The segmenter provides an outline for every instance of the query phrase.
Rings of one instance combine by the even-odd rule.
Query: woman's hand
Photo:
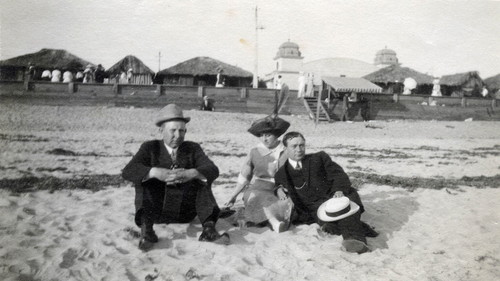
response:
[[[283,187],[279,187],[277,191],[277,195],[280,200],[287,200],[288,197]]]

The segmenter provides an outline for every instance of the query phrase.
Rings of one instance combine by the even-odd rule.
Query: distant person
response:
[[[487,97],[489,92],[488,91],[486,87],[483,87],[481,93],[482,97]]]
[[[133,82],[133,70],[131,67],[129,70],[128,68],[127,75],[127,82],[128,84],[132,84]]]
[[[35,79],[36,74],[36,70],[34,66],[30,61],[28,64],[28,65],[26,73],[27,75],[27,80],[30,81]]]
[[[224,87],[225,85],[225,80],[222,75],[223,71],[222,69],[219,69],[217,75],[216,85],[214,86],[219,87]]]
[[[280,75],[279,74],[276,80],[275,78],[275,89],[280,90],[282,85],[282,76]]]
[[[49,70],[45,70],[42,72],[41,79],[44,81],[51,81],[52,75],[51,71]]]
[[[224,206],[229,207],[233,206],[239,194],[243,192],[244,212],[240,222],[246,224],[261,225],[268,222],[271,228],[276,232],[282,232],[288,229],[291,210],[293,203],[289,200],[280,200],[274,193],[274,176],[279,167],[284,164],[287,158],[283,154],[284,147],[278,138],[289,128],[290,123],[278,117],[269,116],[255,121],[248,130],[251,134],[259,138],[260,143],[250,150],[243,164],[238,177],[234,194]]]
[[[306,82],[306,78],[304,74],[304,72],[299,72],[298,83],[298,87],[297,98],[299,99],[304,97],[305,96]]]
[[[98,83],[103,83],[105,78],[106,78],[106,74],[104,69],[101,64],[98,64],[98,65],[94,73],[95,78],[95,82]]]
[[[289,96],[289,88],[287,84],[281,80],[281,76],[279,76],[279,80],[280,86],[279,84],[278,102],[278,106],[276,114],[279,114],[285,106]]]
[[[305,96],[308,97],[313,97],[314,95],[314,75],[313,73],[309,73],[307,77],[307,83]]]
[[[78,71],[76,74],[75,78],[75,82],[79,82],[82,83],[83,81],[84,75],[82,71]]]
[[[68,70],[63,73],[63,81],[64,83],[68,83],[73,81],[73,75],[71,71]]]
[[[207,97],[209,96],[204,96],[203,99],[203,101],[200,106],[200,110],[205,111],[215,111],[215,107],[213,102],[212,100]]]
[[[52,71],[52,75],[51,82],[60,82],[61,80],[61,71],[57,69],[56,69]]]
[[[83,73],[83,76],[84,74],[83,81],[81,82],[86,83],[93,83],[94,81],[94,79],[92,67],[89,63]]]
[[[138,247],[143,250],[149,249],[159,240],[153,228],[154,223],[189,223],[197,216],[203,227],[199,240],[212,242],[220,240],[221,243],[229,242],[229,236],[225,234],[221,235],[217,232],[215,227],[220,211],[212,192],[211,185],[219,174],[218,168],[206,155],[198,143],[183,140],[187,131],[186,125],[191,119],[184,116],[181,108],[174,104],[169,104],[159,111],[155,122],[162,134],[162,139],[148,141],[142,144],[139,150],[123,170],[122,174],[123,178],[135,184],[135,201],[136,207],[135,222],[141,229],[141,239]]]
[[[294,204],[291,220],[292,224],[307,224],[318,223],[323,231],[336,235],[342,235],[344,240],[342,244],[345,251],[356,253],[363,253],[369,251],[365,236],[374,237],[378,235],[372,228],[360,220],[360,215],[365,211],[358,193],[352,186],[348,176],[338,164],[332,161],[329,155],[322,151],[311,154],[306,154],[305,139],[301,133],[295,132],[289,132],[282,138],[288,160],[279,169],[275,175],[276,194],[281,198],[291,198]]]
[[[119,78],[119,83],[122,84],[126,84],[128,83],[127,74],[123,71],[122,71]]]

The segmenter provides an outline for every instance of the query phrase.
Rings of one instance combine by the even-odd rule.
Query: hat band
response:
[[[328,216],[332,217],[336,217],[347,213],[351,210],[350,204],[349,206],[345,208],[342,210],[335,212],[325,212]]]

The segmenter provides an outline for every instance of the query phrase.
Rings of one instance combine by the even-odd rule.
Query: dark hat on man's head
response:
[[[290,127],[290,123],[279,117],[267,116],[267,117],[254,121],[248,131],[255,136],[259,137],[265,133],[272,133],[278,137],[282,135]]]
[[[160,127],[163,123],[170,121],[183,121],[186,123],[190,122],[190,117],[185,117],[183,116],[183,112],[181,108],[175,104],[169,104],[161,109],[158,113],[156,118],[155,121],[156,126]]]

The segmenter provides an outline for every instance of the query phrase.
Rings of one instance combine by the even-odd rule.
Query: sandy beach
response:
[[[362,255],[346,253],[340,249],[342,237],[323,233],[317,224],[296,226],[286,232],[278,234],[266,228],[238,228],[225,219],[220,219],[216,227],[232,236],[230,246],[197,241],[202,229],[200,223],[160,225],[154,227],[161,241],[146,253],[138,249],[139,228],[134,224],[134,189],[128,182],[77,189],[32,188],[29,192],[14,192],[12,186],[17,178],[26,181],[56,177],[63,183],[75,179],[100,175],[117,176],[143,141],[161,137],[153,123],[156,110],[139,108],[42,106],[14,104],[0,104],[0,280],[306,280],[495,280],[500,274],[500,208],[497,201],[500,196],[500,126],[498,122],[450,122],[398,120],[361,122],[314,123],[305,116],[281,116],[292,124],[289,130],[300,131],[305,135],[309,153],[323,150],[345,169],[358,189],[366,209],[362,219],[376,228],[380,236],[367,239],[371,252]],[[220,169],[220,175],[212,188],[217,201],[222,206],[232,194],[241,164],[246,154],[259,140],[246,131],[253,120],[265,116],[256,114],[189,111],[183,113],[191,118],[186,139],[198,142]],[[241,196],[235,206],[242,206]]]

